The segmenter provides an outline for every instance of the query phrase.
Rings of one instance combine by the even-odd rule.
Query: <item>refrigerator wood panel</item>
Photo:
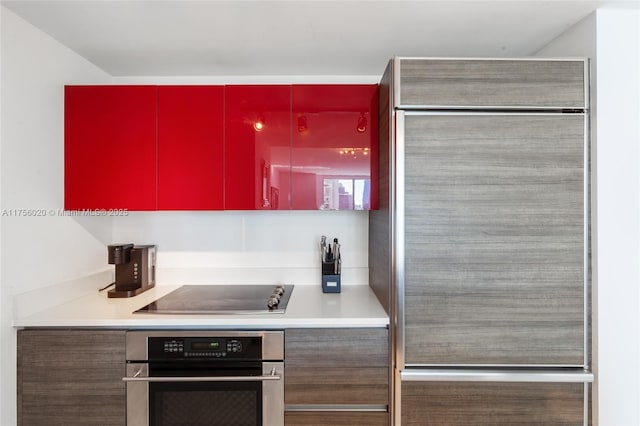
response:
[[[405,147],[405,256],[404,365],[512,365],[579,366],[584,364],[585,334],[584,290],[585,201],[584,184],[585,117],[581,114],[416,114],[405,115],[404,143]]]
[[[534,424],[547,425],[585,425],[585,385],[581,383],[528,383],[464,382],[402,382],[402,400],[401,417],[403,426],[444,425],[530,425]]]
[[[369,211],[369,284],[387,313],[391,315],[393,304],[391,293],[391,287],[392,267],[391,263],[392,251],[392,222],[391,213],[393,208],[392,197],[393,182],[392,157],[393,144],[392,133],[392,95],[391,91],[392,77],[392,66],[389,64],[382,78],[378,92],[379,98],[379,132],[379,148],[378,209]]]
[[[396,101],[395,107],[482,108],[521,108],[525,109],[542,108],[584,108],[588,106],[586,101],[585,60],[502,60],[496,59],[472,60],[408,58],[398,58],[399,64],[400,84],[399,97]]]

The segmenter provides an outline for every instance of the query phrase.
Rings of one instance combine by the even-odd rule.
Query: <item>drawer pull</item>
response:
[[[285,412],[388,412],[388,405],[363,404],[355,404],[351,405],[345,404],[297,404],[293,405],[285,405]]]

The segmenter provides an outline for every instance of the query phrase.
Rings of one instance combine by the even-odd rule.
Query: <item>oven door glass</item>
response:
[[[149,384],[149,424],[153,426],[255,426],[262,425],[262,382],[158,382]]]
[[[263,385],[260,379],[262,368],[260,362],[231,363],[213,364],[189,361],[188,363],[153,363],[149,365],[150,377],[168,377],[177,381],[162,381],[149,383],[148,393],[149,409],[149,426],[259,426],[263,424],[262,413]],[[213,379],[210,381],[203,381],[208,377]],[[255,381],[250,376],[257,376]]]

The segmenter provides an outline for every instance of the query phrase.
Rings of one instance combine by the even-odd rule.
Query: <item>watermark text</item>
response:
[[[2,209],[0,216],[3,217],[68,217],[91,216],[129,216],[129,209],[89,209],[75,210],[53,209],[45,209],[29,208],[27,209]]]

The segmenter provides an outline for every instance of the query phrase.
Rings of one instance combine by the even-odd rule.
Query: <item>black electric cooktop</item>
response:
[[[135,311],[134,313],[172,314],[250,314],[273,313],[284,313],[294,287],[293,285],[184,285],[153,302]]]

